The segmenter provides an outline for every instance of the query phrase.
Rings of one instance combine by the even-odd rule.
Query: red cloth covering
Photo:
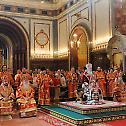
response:
[[[107,122],[104,124],[109,124],[111,126],[126,126],[126,120],[117,120],[115,121]]]

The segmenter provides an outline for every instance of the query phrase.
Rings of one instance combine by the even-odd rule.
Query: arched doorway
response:
[[[8,67],[9,68],[15,73],[17,69],[21,69],[23,67],[28,67],[29,59],[29,41],[28,36],[25,30],[21,24],[15,20],[8,17],[0,16],[0,65],[6,64]]]
[[[89,61],[89,49],[88,40],[89,42],[88,37],[88,35],[84,27],[80,25],[79,25],[74,28],[73,29],[70,36],[70,43],[69,41],[70,47],[69,45],[70,49],[70,68],[73,67],[75,67],[77,70],[78,66],[80,68],[84,68],[84,67]]]

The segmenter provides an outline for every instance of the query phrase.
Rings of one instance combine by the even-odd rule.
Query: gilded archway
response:
[[[79,68],[77,67],[84,68],[85,65],[90,62],[90,46],[91,48],[90,42],[92,41],[92,37],[91,30],[89,22],[85,19],[80,19],[78,20],[73,24],[70,35],[69,40],[69,48],[70,52],[69,57],[69,70],[72,67]],[[74,42],[74,46],[72,45]]]

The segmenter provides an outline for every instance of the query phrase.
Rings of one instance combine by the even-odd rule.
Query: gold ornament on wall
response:
[[[41,48],[45,48],[43,47],[48,44],[49,40],[48,35],[42,30],[38,33],[37,34],[35,37],[35,40],[37,44],[41,46]]]

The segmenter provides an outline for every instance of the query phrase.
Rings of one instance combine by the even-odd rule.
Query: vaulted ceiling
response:
[[[6,4],[20,6],[30,7],[35,8],[46,9],[51,10],[60,8],[62,6],[69,1],[71,0],[0,0],[0,4]]]

